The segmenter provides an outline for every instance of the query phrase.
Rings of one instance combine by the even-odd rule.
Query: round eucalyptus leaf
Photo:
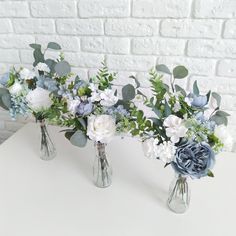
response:
[[[71,136],[70,141],[72,145],[80,147],[84,147],[86,145],[87,141],[87,136],[83,132],[79,130],[80,131],[77,131]]]
[[[125,86],[122,88],[122,96],[125,101],[129,101],[135,98],[135,89],[133,85],[129,84]]]
[[[173,71],[173,75],[175,79],[180,79],[185,78],[188,74],[188,70],[183,66],[179,66],[175,67]]]
[[[161,72],[168,74],[172,74],[171,73],[169,69],[166,65],[162,64],[158,65],[156,65],[156,71]]]
[[[68,75],[71,71],[71,68],[68,62],[66,61],[61,61],[59,62],[55,65],[55,69],[54,67],[56,73],[61,77]]]
[[[61,48],[61,47],[58,43],[54,42],[49,42],[47,46],[47,48],[53,49],[56,50],[60,50]]]

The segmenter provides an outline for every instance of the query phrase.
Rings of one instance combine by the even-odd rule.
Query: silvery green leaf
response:
[[[47,59],[46,61],[45,59],[45,62],[48,66],[50,69],[51,73],[55,73],[55,68],[56,62],[55,61],[51,59]]]
[[[216,100],[218,108],[219,106],[220,108],[221,101],[221,97],[218,93],[214,92],[212,92],[212,97]]]
[[[198,89],[197,81],[195,81],[193,85],[193,92],[197,97],[200,93],[199,88]]]
[[[44,62],[44,56],[41,51],[41,49],[35,49],[33,53],[33,54],[35,61],[33,64],[33,66],[35,66],[40,62]]]
[[[11,105],[11,98],[10,94],[4,94],[1,98],[2,102],[7,109],[10,109]]]
[[[81,118],[78,118],[78,119],[80,123],[83,127],[85,130],[87,126],[86,123],[85,119]]]
[[[171,109],[168,103],[167,102],[166,100],[165,105],[165,112],[164,110],[165,114],[165,117],[169,117],[167,116],[171,115],[172,111],[171,113]]]
[[[134,80],[136,84],[136,88],[139,88],[141,84],[140,83],[136,77],[132,75],[133,76],[128,77],[133,79],[134,79]]]
[[[227,125],[228,124],[228,120],[226,116],[220,116],[216,114],[212,116],[211,119],[213,122],[214,120],[217,125],[223,125],[221,124]]]
[[[226,112],[220,110],[215,113],[215,114],[219,116],[225,117],[230,116],[230,114]]]
[[[55,66],[55,72],[61,77],[68,75],[71,71],[71,68],[68,62],[66,61],[62,61],[58,62]]]
[[[61,47],[58,43],[54,42],[49,42],[47,46],[47,48],[53,49],[56,50],[60,50],[61,48]]]
[[[133,85],[129,84],[127,85],[125,85],[122,89],[122,96],[125,101],[129,101],[135,98],[135,89]]]
[[[171,74],[171,73],[169,69],[166,65],[162,64],[158,65],[156,65],[156,71],[161,72],[168,74],[172,75]]]
[[[176,66],[173,70],[173,75],[175,79],[180,79],[185,78],[188,74],[188,70],[183,66]]]
[[[41,50],[41,45],[39,44],[30,44],[29,46],[34,49],[38,49]]]
[[[157,115],[157,117],[161,118],[161,111],[154,107],[152,108],[153,112]]]
[[[211,93],[211,89],[210,91],[208,91],[207,95],[206,93],[207,98],[207,102],[209,102],[210,97]]]
[[[86,145],[87,141],[87,137],[84,132],[83,132],[79,130],[80,131],[77,131],[71,136],[70,141],[72,145],[80,147],[84,147]]]
[[[178,85],[175,85],[175,88],[176,92],[180,92],[183,96],[186,96],[187,95],[184,89]]]

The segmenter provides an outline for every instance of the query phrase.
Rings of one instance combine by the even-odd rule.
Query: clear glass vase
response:
[[[48,132],[47,125],[46,127],[45,120],[40,120],[39,123],[40,123],[41,137],[40,157],[42,160],[46,160],[45,161],[54,159],[56,155],[56,150],[54,145],[52,141]]]
[[[188,178],[185,176],[180,175],[176,175],[175,179],[171,183],[169,191],[168,206],[173,212],[178,213],[184,213],[188,209],[190,202],[190,190],[188,182]]]
[[[94,161],[93,172],[94,182],[97,187],[104,188],[110,186],[112,182],[112,169],[107,157],[105,149],[106,144],[98,142],[95,142],[94,145],[96,153],[95,159]]]

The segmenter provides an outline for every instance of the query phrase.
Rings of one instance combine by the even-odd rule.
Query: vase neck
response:
[[[96,154],[98,158],[102,158],[105,159],[106,157],[106,153],[105,148],[106,144],[99,142],[95,142],[94,145],[96,150]]]

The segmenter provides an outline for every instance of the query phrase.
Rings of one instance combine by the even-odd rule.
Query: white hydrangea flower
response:
[[[224,151],[228,151],[228,152],[232,151],[234,141],[226,126],[224,125],[220,125],[215,128],[215,134],[220,140],[224,145],[223,150]]]
[[[156,159],[158,157],[157,154],[157,145],[159,141],[157,140],[159,139],[150,138],[148,139],[146,139],[142,144],[143,151],[145,156],[148,158],[152,159]]]
[[[180,111],[181,107],[180,103],[178,102],[176,102],[173,108],[174,112],[176,112]]]
[[[32,79],[36,76],[34,72],[29,70],[30,69],[24,68],[18,73],[20,74],[20,78],[23,80],[31,80]]]
[[[72,99],[68,99],[67,102],[67,107],[68,111],[72,113],[73,114],[77,113],[76,112],[76,109],[79,105],[81,102],[79,99],[74,100]]]
[[[165,164],[167,163],[171,163],[169,162],[173,161],[176,150],[176,148],[173,143],[168,141],[169,142],[164,142],[158,145],[156,149],[156,153],[160,160],[164,162]]]
[[[50,73],[50,69],[47,64],[40,62],[36,65],[35,69],[39,71],[44,71],[42,72]]]
[[[118,101],[118,97],[114,95],[114,91],[110,89],[106,89],[100,93],[100,94],[101,101],[100,102],[102,106],[110,107],[111,106],[115,105]]]
[[[23,86],[18,82],[15,82],[9,89],[10,94],[18,96],[19,95],[20,95],[23,90]]]
[[[116,126],[115,121],[112,116],[108,115],[101,115],[97,116],[91,115],[93,116],[88,117],[88,121],[87,132],[88,137],[92,140],[97,142],[106,143],[110,142],[112,138],[115,134],[116,130]]]
[[[164,121],[164,125],[166,128],[166,135],[170,138],[173,143],[178,143],[181,137],[185,137],[186,133],[188,129],[184,126],[184,121],[180,118],[174,115],[169,115]]]

